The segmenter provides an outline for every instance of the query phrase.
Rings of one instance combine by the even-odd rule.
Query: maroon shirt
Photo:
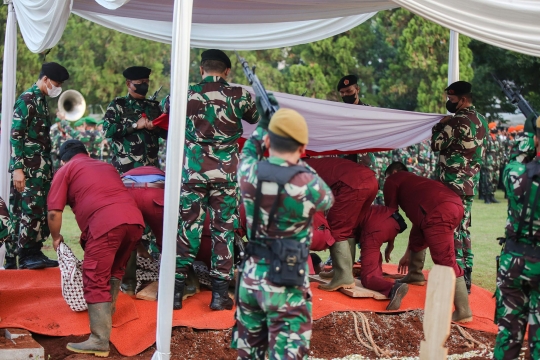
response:
[[[159,169],[154,166],[141,166],[143,167],[138,167],[130,170],[126,172],[121,176],[122,178],[129,175],[131,176],[148,175],[161,175],[165,176],[165,172]]]
[[[398,206],[402,209],[414,225],[420,226],[426,214],[428,214],[439,205],[445,202],[450,202],[462,206],[462,202],[460,197],[456,193],[440,182],[422,177],[406,171],[400,171],[386,178],[383,191],[385,204],[388,208],[398,209]]]
[[[327,185],[331,187],[339,181],[343,182],[350,187],[355,189],[364,187],[363,184],[367,178],[374,177],[375,173],[367,167],[361,164],[356,163],[350,160],[339,158],[307,158],[302,160],[315,169],[318,174],[324,181]]]
[[[54,176],[48,198],[48,210],[63,211],[66,204],[70,205],[74,213],[79,227],[83,233],[89,231],[95,239],[100,237],[112,229],[123,224],[137,224],[144,228],[144,220],[135,202],[122,182],[118,173],[112,165],[91,158],[84,154],[78,154],[60,168]]]

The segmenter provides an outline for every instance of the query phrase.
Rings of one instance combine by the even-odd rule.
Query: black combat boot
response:
[[[231,310],[234,304],[233,300],[228,296],[229,280],[223,280],[219,279],[211,278],[212,292],[212,298],[210,306],[211,310]]]
[[[480,200],[484,200],[484,194],[480,192],[478,198]]]
[[[5,259],[4,269],[9,270],[17,269],[17,258],[15,257],[6,256]]]
[[[469,294],[471,293],[472,277],[472,269],[467,267],[467,268],[464,269],[464,280],[466,285],[467,293]]]
[[[490,198],[491,203],[500,203],[497,199],[496,201],[494,194],[492,194]]]
[[[491,204],[491,198],[487,193],[484,198],[485,205],[486,204]]]
[[[58,267],[58,262],[50,259],[43,254],[40,249],[31,249],[21,248],[19,251],[19,269],[41,269],[51,267]]]
[[[173,308],[175,310],[183,309],[182,308],[182,303],[185,284],[185,279],[175,279],[174,293]]]

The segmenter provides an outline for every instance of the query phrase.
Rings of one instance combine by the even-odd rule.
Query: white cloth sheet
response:
[[[317,41],[346,31],[363,23],[376,14],[375,12],[341,18],[279,23],[253,24],[204,24],[196,23],[192,24],[191,41],[191,47],[202,48],[219,48],[225,50],[253,50],[279,48]],[[166,43],[171,43],[172,23],[168,21],[144,20],[144,26],[141,25],[142,20],[79,10],[73,10],[74,14],[106,27],[125,33],[150,40]]]
[[[212,24],[214,26],[203,26],[204,30],[193,30],[196,47],[213,47],[225,38],[226,48],[258,49],[289,46],[303,42],[318,40],[338,33],[340,18],[352,17],[401,6],[416,14],[463,34],[496,46],[540,57],[540,27],[537,20],[540,16],[540,0],[455,0],[451,2],[436,0],[337,0],[330,1],[314,0],[195,0],[192,20],[195,25]],[[147,23],[129,20],[131,24],[126,24],[127,19],[140,19],[172,23],[173,0],[14,0],[22,34],[29,49],[34,52],[40,52],[52,47],[58,42],[67,22],[72,6],[74,12],[88,18],[92,17],[97,21],[116,30],[159,41],[169,42],[171,26],[162,24],[155,27]],[[265,29],[262,25],[257,35],[251,34],[253,28],[247,24],[263,25],[288,22],[294,31],[287,33],[285,28],[280,32],[273,27],[268,28],[269,39],[265,39]],[[317,32],[317,36],[307,36],[308,32],[297,29],[307,25],[293,22],[319,21],[333,19],[334,25],[328,27],[328,32],[324,34],[324,22],[311,24]],[[229,27],[215,26],[229,23]],[[341,25],[341,32],[347,26]],[[244,42],[250,45],[242,47]],[[351,27],[356,25],[350,21]],[[110,16],[101,17],[97,14]]]
[[[445,115],[413,112],[391,109],[353,105],[337,102],[309,98],[281,93],[273,92],[281,107],[294,109],[304,116],[308,125],[309,133],[309,143],[307,149],[316,152],[327,152],[337,150],[343,152],[358,151],[372,149],[390,149],[406,147],[420,142],[431,137],[431,128]],[[256,125],[251,125],[244,122],[244,138],[249,138]],[[253,89],[246,87],[252,93],[254,97]]]

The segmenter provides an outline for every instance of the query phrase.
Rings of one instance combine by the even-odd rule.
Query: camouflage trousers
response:
[[[540,359],[540,260],[513,253],[503,253],[500,258],[500,263],[497,275],[496,304],[495,322],[499,329],[493,354],[496,360],[518,359],[522,346],[526,329],[528,323],[529,327],[528,331],[529,335],[528,340],[531,359]]]
[[[243,285],[244,279],[240,285],[236,314],[236,324],[233,330],[233,337],[231,347],[238,349],[238,359],[264,359],[267,351],[269,360],[280,359],[308,359],[312,325],[312,303],[309,288],[305,289],[298,287],[287,287],[284,292],[277,292],[247,289]]]
[[[473,265],[473,257],[470,233],[469,229],[471,221],[471,217],[472,205],[474,196],[462,195],[461,197],[464,209],[464,215],[460,225],[456,229],[454,233],[454,243],[457,262],[462,269],[468,268],[472,269]]]
[[[46,177],[28,177],[26,180],[24,191],[20,193],[14,188],[12,180],[11,183],[9,205],[10,212],[14,231],[14,235],[11,241],[6,242],[7,256],[15,256],[14,252],[18,247],[23,248],[28,248],[41,249],[42,245],[50,234],[47,219],[47,198],[52,180]]]
[[[177,242],[176,277],[181,279],[187,277],[188,268],[193,262],[200,248],[202,232],[207,210],[210,216],[210,228],[212,244],[212,251],[210,277],[226,280],[231,280],[233,273],[233,261],[234,231],[239,225],[239,198],[238,183],[192,183],[182,184],[180,204],[180,211]]]

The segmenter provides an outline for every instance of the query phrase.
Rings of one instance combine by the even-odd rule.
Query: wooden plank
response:
[[[448,349],[444,347],[445,342],[450,334],[452,310],[455,288],[455,274],[452,268],[438,265],[434,265],[429,275],[429,279],[427,288],[423,326],[424,334],[426,340],[421,342],[420,347],[420,360],[441,360],[447,358]]]
[[[384,295],[378,292],[368,289],[364,287],[359,279],[355,279],[355,287],[351,289],[345,289],[341,288],[339,291],[343,293],[348,296],[355,298],[373,298],[377,300],[387,300],[388,298]],[[331,281],[329,279],[322,278],[318,275],[310,275],[309,277],[311,281],[326,284]]]
[[[143,289],[136,294],[136,298],[139,299],[151,301],[156,301],[157,299],[158,287],[158,281],[154,281],[148,285]]]

